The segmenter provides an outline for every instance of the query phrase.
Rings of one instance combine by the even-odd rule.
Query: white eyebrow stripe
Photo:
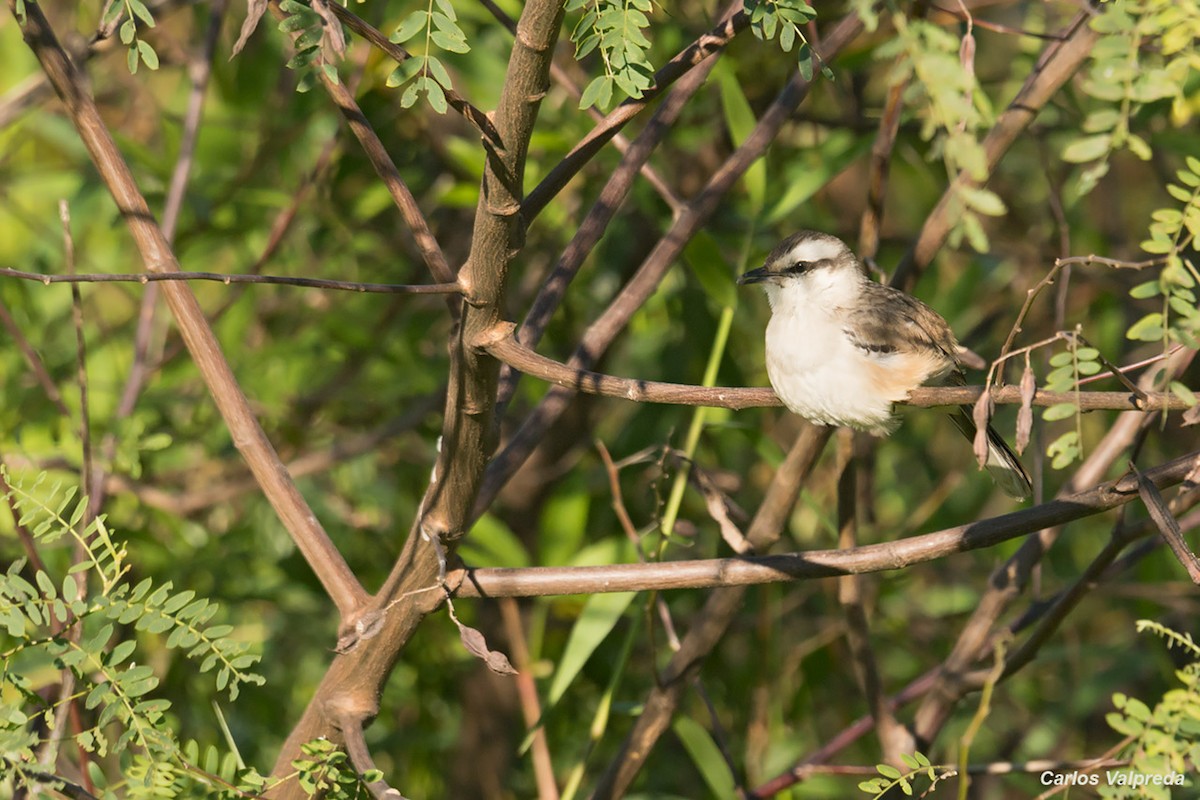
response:
[[[791,263],[802,261],[807,262],[815,262],[835,258],[843,252],[844,246],[838,242],[824,239],[809,239],[796,244],[789,253],[789,259]]]

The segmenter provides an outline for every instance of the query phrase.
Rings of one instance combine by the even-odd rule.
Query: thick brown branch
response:
[[[512,323],[505,323],[483,339],[480,346],[494,357],[521,372],[576,391],[640,402],[739,409],[778,406],[782,403],[770,388],[712,387],[616,377],[570,366],[543,356],[520,344],[512,335]],[[1184,400],[1171,393],[1148,393],[1143,403],[1132,392],[1056,392],[1038,391],[1033,398],[1033,405],[1043,407],[1078,401],[1081,410],[1138,410],[1142,411],[1183,410],[1189,407]],[[922,387],[913,390],[903,404],[918,407],[954,406],[975,403],[985,390],[982,386]],[[1009,385],[991,389],[993,401],[998,404],[1021,404],[1019,386]]]
[[[255,417],[191,289],[183,282],[166,282],[163,290],[181,333],[231,433],[233,442],[245,458],[279,517],[341,613],[343,620],[352,619],[367,596],[301,495]],[[60,98],[132,234],[147,270],[166,273],[182,271],[177,259],[159,227],[101,116],[81,74],[64,50],[37,3],[26,3],[22,33]],[[8,2],[15,17],[15,0]]]
[[[458,277],[465,294],[458,336],[451,344],[451,369],[439,456],[431,482],[403,549],[364,620],[339,640],[338,656],[331,665],[310,704],[285,743],[274,767],[277,774],[285,773],[302,744],[317,736],[339,738],[336,721],[348,708],[365,718],[377,712],[380,693],[400,652],[426,614],[440,603],[445,553],[466,530],[485,465],[494,445],[492,422],[499,362],[468,345],[499,322],[510,260],[523,244],[524,226],[518,213],[528,144],[548,82],[549,63],[561,25],[563,6],[558,0],[530,0],[524,6],[494,120],[505,150],[490,153],[478,202],[470,254]],[[299,789],[288,788],[282,797],[303,797]]]

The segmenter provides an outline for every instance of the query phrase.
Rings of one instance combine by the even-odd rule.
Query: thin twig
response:
[[[70,416],[70,412],[63,399],[61,394],[41,357],[30,343],[4,304],[0,299],[0,323],[21,352],[47,398],[65,418]]]
[[[22,271],[9,268],[0,268],[0,277],[9,277],[38,282],[47,285],[62,283],[74,284],[119,282],[149,284],[172,281],[209,281],[222,283],[226,285],[241,284],[270,284],[362,293],[389,294],[457,294],[461,291],[456,281],[427,284],[388,284],[252,274],[231,274],[195,271],[166,273],[156,272],[117,274],[113,273],[100,273],[65,275],[51,275]]]

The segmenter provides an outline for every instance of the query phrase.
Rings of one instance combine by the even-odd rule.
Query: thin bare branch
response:
[[[532,669],[532,663],[517,602],[511,598],[504,598],[498,603],[509,646],[517,673],[514,677],[525,725],[531,732],[530,753],[538,794],[538,800],[558,800],[559,796],[545,729],[541,724],[542,711]]]
[[[362,147],[365,154],[388,191],[408,228],[427,267],[438,283],[452,283],[455,279],[455,275],[416,201],[383,143],[350,92],[341,80],[333,79],[323,69],[319,73],[322,84]],[[338,17],[346,21],[348,17],[358,20],[356,16],[335,3],[331,6]],[[272,0],[271,7],[273,15],[282,18],[284,14],[279,7],[278,0]],[[457,306],[451,305],[452,312],[457,316]],[[292,36],[299,37],[303,32],[296,32]]]
[[[537,293],[519,329],[518,340],[528,347],[536,346],[555,311],[560,305],[568,287],[587,257],[591,253],[633,188],[635,174],[647,166],[649,157],[674,125],[685,105],[701,87],[716,63],[715,55],[703,61],[673,87],[626,152]],[[506,404],[516,387],[519,374],[507,366],[501,372],[499,402]]]
[[[101,273],[62,275],[51,275],[22,271],[9,268],[0,268],[0,276],[34,281],[47,285],[62,283],[70,284],[119,282],[147,284],[175,281],[211,281],[228,285],[241,284],[269,284],[361,293],[392,294],[457,294],[461,291],[456,281],[428,284],[386,284],[253,274],[230,274],[194,271],[169,273],[156,272],[119,274],[115,273]]]
[[[0,299],[0,323],[21,352],[47,398],[64,417],[70,417],[70,412],[44,362],[11,315],[6,305]]]
[[[1137,477],[1139,493],[1162,538],[1174,554],[1187,573],[1193,584],[1200,585],[1200,562],[1185,541],[1179,524],[1157,487],[1140,471],[1131,462],[1130,467]]]

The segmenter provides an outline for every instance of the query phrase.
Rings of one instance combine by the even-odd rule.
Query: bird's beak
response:
[[[749,271],[741,275],[737,280],[738,285],[744,285],[764,282],[773,278],[772,274],[767,271],[765,267],[761,267]]]

